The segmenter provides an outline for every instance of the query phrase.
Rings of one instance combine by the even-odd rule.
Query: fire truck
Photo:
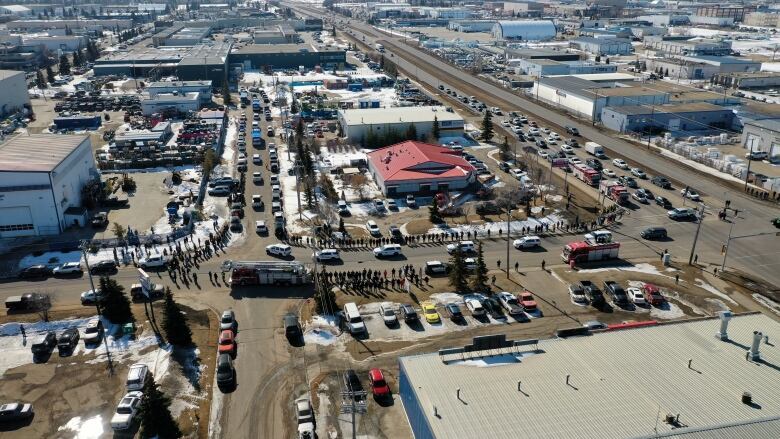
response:
[[[231,261],[229,260],[222,263],[222,272],[230,272],[229,282],[231,286],[266,285],[301,285],[311,282],[311,272],[303,263],[296,261]]]
[[[614,201],[618,204],[622,205],[628,202],[629,198],[629,194],[626,188],[620,184],[616,181],[610,180],[602,180],[599,187],[599,191],[603,194]]]
[[[572,172],[575,177],[588,184],[592,186],[598,186],[601,177],[599,172],[592,168],[582,164],[572,164],[571,166]]]
[[[619,253],[620,243],[612,241],[612,233],[606,230],[599,230],[585,235],[583,241],[578,241],[572,242],[563,247],[563,251],[561,255],[564,262],[571,265],[575,264],[612,259],[617,258]]]

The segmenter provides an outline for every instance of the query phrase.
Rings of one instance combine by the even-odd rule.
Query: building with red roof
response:
[[[417,141],[407,141],[378,149],[368,154],[369,169],[375,181],[384,194],[389,196],[405,194],[424,194],[466,189],[476,182],[476,169],[462,157],[461,153],[444,147]]]

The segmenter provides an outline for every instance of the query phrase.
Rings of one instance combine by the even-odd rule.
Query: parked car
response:
[[[649,202],[644,193],[639,191],[635,191],[631,196],[633,199],[643,204],[648,204]]]
[[[130,391],[143,389],[147,378],[148,378],[150,373],[147,365],[142,363],[138,363],[131,365],[129,370],[126,381],[126,388]]]
[[[19,276],[20,279],[40,279],[48,277],[52,275],[54,271],[45,265],[39,264],[37,265],[33,265],[25,268],[20,271]]]
[[[513,241],[513,246],[517,249],[522,249],[539,247],[541,244],[541,240],[538,236],[528,235]]]
[[[517,295],[520,304],[526,312],[531,312],[537,310],[537,303],[534,298],[532,293],[528,291],[524,291]]]
[[[381,236],[381,231],[379,227],[375,221],[374,220],[371,220],[367,221],[366,226],[368,230],[371,235],[377,237]]]
[[[440,261],[427,261],[425,269],[426,274],[431,275],[435,275],[446,274],[448,270],[448,266]]]
[[[379,314],[381,315],[385,325],[390,327],[394,326],[398,323],[398,319],[395,310],[390,303],[382,303],[379,307]]]
[[[93,228],[103,228],[110,224],[106,213],[97,213],[91,218],[90,223]]]
[[[660,195],[655,197],[655,202],[656,204],[661,206],[666,209],[670,209],[672,208],[672,204],[668,199]]]
[[[767,151],[751,151],[745,154],[745,158],[749,160],[765,160],[769,158],[769,155]]]
[[[356,372],[352,369],[348,369],[343,373],[344,390],[350,393],[356,399],[354,400],[362,399],[365,393],[364,389]]]
[[[268,255],[286,258],[290,256],[292,251],[290,246],[286,244],[279,243],[273,244],[266,246],[266,252]]]
[[[694,220],[697,218],[696,211],[690,208],[675,208],[668,211],[667,215],[670,219],[677,220]]]
[[[500,319],[504,318],[501,304],[494,298],[489,297],[482,301],[483,306],[489,316],[495,319]]]
[[[406,201],[407,207],[412,208],[416,208],[417,206],[417,204],[414,195],[408,194],[406,197]]]
[[[373,396],[378,399],[386,398],[390,396],[391,392],[389,387],[383,374],[381,370],[377,368],[370,369],[368,374],[369,386],[371,389]]]
[[[615,178],[616,176],[615,172],[612,170],[608,168],[604,168],[601,172],[602,175],[608,178]]]
[[[588,300],[593,307],[599,308],[605,304],[605,300],[603,294],[596,285],[589,281],[585,280],[580,282],[580,284],[582,287]]]
[[[7,403],[0,405],[0,423],[7,423],[16,422],[33,417],[34,415],[33,404],[13,402],[14,403]]]
[[[314,424],[315,419],[312,405],[309,399],[305,397],[295,400],[296,410],[296,417],[298,425],[310,423]]]
[[[501,292],[496,294],[499,302],[504,309],[511,315],[519,315],[523,313],[523,308],[519,303],[516,297],[510,293],[506,292]]]
[[[646,302],[654,306],[662,305],[665,301],[664,297],[661,293],[658,287],[653,284],[647,283],[643,283],[641,289],[644,295]]]
[[[231,189],[227,187],[223,186],[218,186],[208,190],[207,192],[209,196],[213,196],[218,197],[227,196],[231,194]]]
[[[140,391],[130,391],[120,401],[114,414],[111,419],[110,423],[112,430],[125,430],[131,427],[139,408],[143,393]]]
[[[235,356],[236,350],[235,336],[232,330],[226,329],[221,331],[218,341],[218,353],[221,354],[226,353]]]
[[[643,305],[647,303],[645,299],[644,295],[640,289],[633,287],[629,287],[626,291],[629,300],[633,303],[637,305]]]
[[[402,255],[401,246],[398,244],[387,244],[373,249],[374,256],[378,258],[382,258],[398,256]]]
[[[421,303],[423,314],[425,318],[428,323],[439,323],[441,320],[440,316],[433,303],[428,301]]]
[[[146,269],[151,268],[157,268],[164,267],[167,263],[167,258],[162,255],[151,255],[138,260],[138,265],[142,268]]]
[[[662,176],[656,176],[651,179],[651,183],[664,189],[671,189],[672,185],[670,181],[666,178]]]
[[[80,296],[81,304],[85,306],[92,305],[96,303],[101,302],[104,298],[99,289],[90,290],[83,292]]]
[[[339,251],[336,249],[321,249],[323,250],[316,251],[313,255],[313,257],[316,261],[321,262],[332,260],[339,260],[341,259]]]
[[[641,237],[648,240],[665,239],[667,236],[667,230],[663,227],[650,227],[643,230],[640,234]]]
[[[220,319],[220,330],[230,329],[235,331],[237,324],[235,317],[235,314],[233,310],[226,310],[222,312]]]
[[[696,190],[689,188],[683,188],[680,192],[682,197],[691,199],[693,201],[699,201],[701,200],[700,196]]]
[[[403,304],[399,306],[399,311],[404,320],[407,324],[419,321],[419,317],[416,311],[412,305],[408,304]]]
[[[640,168],[636,167],[632,168],[631,168],[630,172],[635,176],[642,179],[646,179],[647,177],[646,173]]]
[[[232,358],[229,354],[222,354],[218,356],[216,372],[216,380],[219,388],[223,390],[232,387],[235,383],[235,371]]]
[[[466,307],[473,316],[478,317],[484,316],[486,314],[486,310],[483,306],[481,301],[475,298],[469,298],[465,300]]]
[[[459,249],[463,254],[476,253],[476,247],[473,241],[461,241],[458,243],[448,244],[446,248],[448,253],[452,254]]]
[[[627,163],[623,160],[619,158],[616,158],[612,160],[612,164],[616,167],[622,169],[628,169],[628,167]]]
[[[72,275],[76,274],[80,275],[84,272],[81,267],[80,262],[68,262],[60,265],[56,267],[52,270],[54,276],[59,276]]]
[[[604,281],[605,291],[609,294],[613,301],[617,305],[623,305],[627,304],[629,299],[625,291],[620,284],[614,281]]]
[[[58,350],[61,355],[72,352],[78,343],[80,336],[78,329],[70,327],[64,330],[60,335],[58,339],[57,344]]]
[[[286,313],[282,320],[286,338],[291,341],[299,340],[303,335],[302,331],[297,315],[293,313]]]
[[[117,267],[116,263],[112,260],[102,260],[90,265],[90,273],[99,275],[103,274],[112,274],[117,272]]]
[[[84,331],[84,341],[85,345],[89,344],[91,345],[99,343],[102,339],[104,332],[104,327],[102,321],[98,318],[91,318],[87,323],[87,325]]]
[[[46,356],[50,354],[54,349],[57,345],[57,341],[56,332],[50,331],[43,334],[36,336],[33,340],[31,346],[31,351],[34,357],[37,356]]]
[[[578,284],[571,284],[568,288],[570,298],[574,303],[583,304],[587,304],[588,300],[584,290],[582,286]]]

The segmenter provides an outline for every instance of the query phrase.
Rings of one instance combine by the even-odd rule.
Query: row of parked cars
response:
[[[216,373],[216,379],[218,387],[224,392],[233,389],[236,383],[236,374],[233,362],[236,352],[235,335],[238,329],[238,323],[233,310],[227,310],[222,312],[220,319],[220,335],[218,343],[218,353]]]
[[[641,287],[630,287],[625,289],[616,281],[607,280],[603,282],[604,290],[610,298],[614,305],[621,307],[625,307],[631,304],[642,306],[661,306],[666,300],[657,286],[649,283],[643,283]],[[594,306],[599,309],[603,308],[607,302],[604,295],[597,285],[588,280],[584,280],[577,284],[571,284],[568,289],[571,300],[577,304]]]
[[[116,431],[128,430],[132,426],[136,419],[143,395],[142,391],[146,382],[151,376],[148,366],[142,363],[132,364],[129,370],[126,380],[126,386],[127,392],[120,400],[110,423],[112,429]]]

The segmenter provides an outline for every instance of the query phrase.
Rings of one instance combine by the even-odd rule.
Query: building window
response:
[[[29,230],[34,230],[34,228],[33,224],[17,224],[13,225],[0,225],[0,232],[22,231]]]

